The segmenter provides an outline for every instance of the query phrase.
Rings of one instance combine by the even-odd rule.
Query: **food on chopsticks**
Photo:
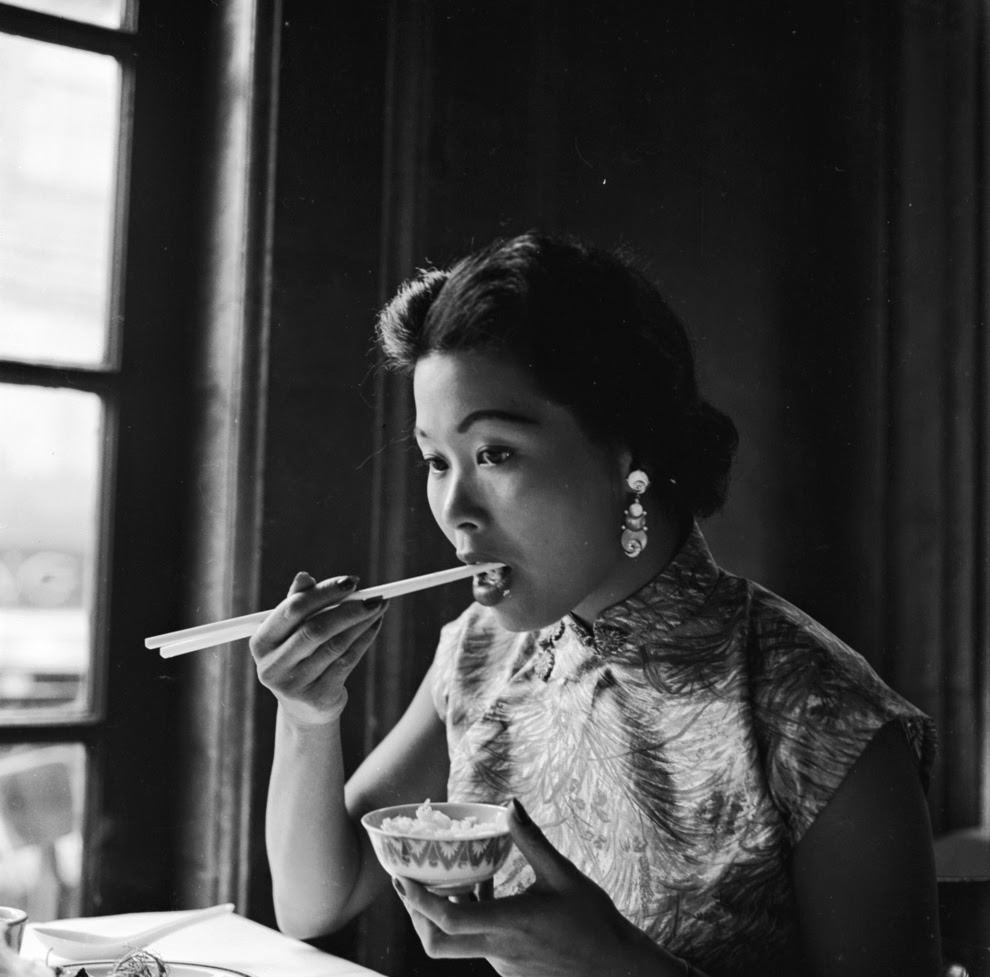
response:
[[[494,606],[510,596],[509,586],[511,571],[509,567],[504,565],[485,570],[474,577],[472,590],[474,599],[484,606]]]
[[[386,833],[440,840],[459,840],[492,835],[505,830],[505,817],[501,816],[496,822],[480,822],[476,816],[472,815],[459,819],[452,818],[445,813],[433,808],[429,798],[417,808],[415,817],[400,816],[383,819],[379,828]]]

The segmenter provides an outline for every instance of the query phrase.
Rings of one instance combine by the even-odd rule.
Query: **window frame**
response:
[[[142,0],[139,23],[134,1],[128,0],[122,28],[106,28],[0,3],[0,32],[115,57],[120,67],[111,278],[107,306],[110,328],[104,362],[85,365],[0,358],[0,382],[91,391],[101,397],[103,422],[96,588],[92,610],[92,691],[86,715],[16,715],[0,725],[0,744],[69,742],[83,745],[87,767],[82,829],[84,844],[80,910],[83,914],[159,909],[189,902],[181,880],[194,874],[182,861],[196,855],[182,839],[191,831],[181,807],[184,783],[217,780],[213,767],[198,756],[198,739],[211,724],[194,717],[194,730],[182,738],[182,710],[198,697],[211,709],[224,690],[191,668],[173,667],[142,647],[144,634],[186,623],[198,610],[188,577],[207,578],[189,565],[197,554],[190,528],[199,524],[195,461],[202,453],[203,432],[195,426],[195,404],[206,382],[201,368],[209,330],[208,302],[209,222],[221,219],[208,200],[210,132],[204,106],[204,79],[220,88],[210,60],[226,33],[256,17],[252,0],[231,0],[221,8],[188,0]],[[229,260],[243,241],[218,242]],[[253,281],[254,268],[240,267],[241,281]],[[248,407],[260,416],[263,404]]]
[[[119,68],[119,80],[111,223],[110,275],[107,287],[105,358],[93,364],[68,363],[53,359],[11,359],[0,355],[0,383],[74,390],[98,396],[101,406],[100,455],[97,491],[95,575],[102,582],[109,574],[115,503],[117,445],[120,422],[120,384],[123,337],[123,299],[130,178],[138,40],[136,33],[136,0],[124,0],[120,28],[107,28],[0,2],[0,33],[115,58]],[[35,733],[42,727],[58,727],[64,735],[80,736],[106,718],[105,692],[108,648],[107,635],[110,617],[109,595],[105,586],[96,587],[91,610],[90,693],[82,711],[61,715],[45,708],[30,714],[16,714],[13,720],[0,719],[0,745]]]
[[[91,910],[94,904],[86,898],[98,859],[93,845],[100,821],[100,788],[104,780],[105,759],[100,744],[107,719],[107,681],[109,670],[110,595],[106,583],[110,576],[116,491],[117,448],[120,425],[120,402],[125,233],[127,223],[135,82],[136,38],[132,29],[134,4],[125,4],[125,30],[110,30],[0,3],[0,33],[112,57],[118,64],[117,121],[112,197],[110,267],[105,314],[106,341],[103,361],[90,364],[61,363],[56,358],[37,360],[0,358],[0,383],[33,387],[73,390],[96,395],[100,401],[99,459],[94,560],[95,585],[90,608],[90,635],[88,685],[85,701],[71,711],[52,708],[14,712],[9,719],[0,718],[0,745],[68,743],[83,747],[85,791],[81,800],[82,870],[78,896],[82,912]]]

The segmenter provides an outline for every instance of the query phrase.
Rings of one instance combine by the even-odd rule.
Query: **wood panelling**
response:
[[[986,431],[980,413],[988,380],[981,358],[983,324],[980,319],[985,273],[979,263],[984,217],[978,195],[982,127],[979,76],[981,66],[976,4],[945,0],[933,25],[934,5],[910,5],[896,21],[899,57],[891,74],[889,175],[890,319],[886,334],[888,354],[881,382],[887,384],[888,424],[883,614],[887,639],[883,666],[893,683],[936,718],[943,752],[930,796],[937,829],[976,824],[980,816],[982,745],[986,735],[978,694],[981,616],[986,614],[986,594],[981,592],[979,567],[987,558],[979,484]]]

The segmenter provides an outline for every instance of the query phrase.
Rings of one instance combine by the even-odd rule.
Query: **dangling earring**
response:
[[[640,469],[631,472],[627,478],[627,485],[635,496],[624,513],[624,523],[620,541],[623,551],[631,558],[637,558],[647,546],[646,512],[640,501],[641,494],[650,486],[649,477]]]

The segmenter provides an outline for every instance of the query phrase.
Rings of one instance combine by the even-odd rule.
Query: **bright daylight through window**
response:
[[[0,32],[0,474],[0,730],[8,730],[0,744],[0,903],[24,906],[36,921],[78,911],[83,841],[82,813],[89,767],[81,730],[99,720],[101,668],[93,624],[100,603],[99,528],[106,461],[106,391],[112,390],[113,236],[122,70],[115,56]],[[60,36],[57,17],[70,17],[104,27],[119,27],[123,14],[118,0],[36,0],[16,5],[50,15],[52,37]]]

